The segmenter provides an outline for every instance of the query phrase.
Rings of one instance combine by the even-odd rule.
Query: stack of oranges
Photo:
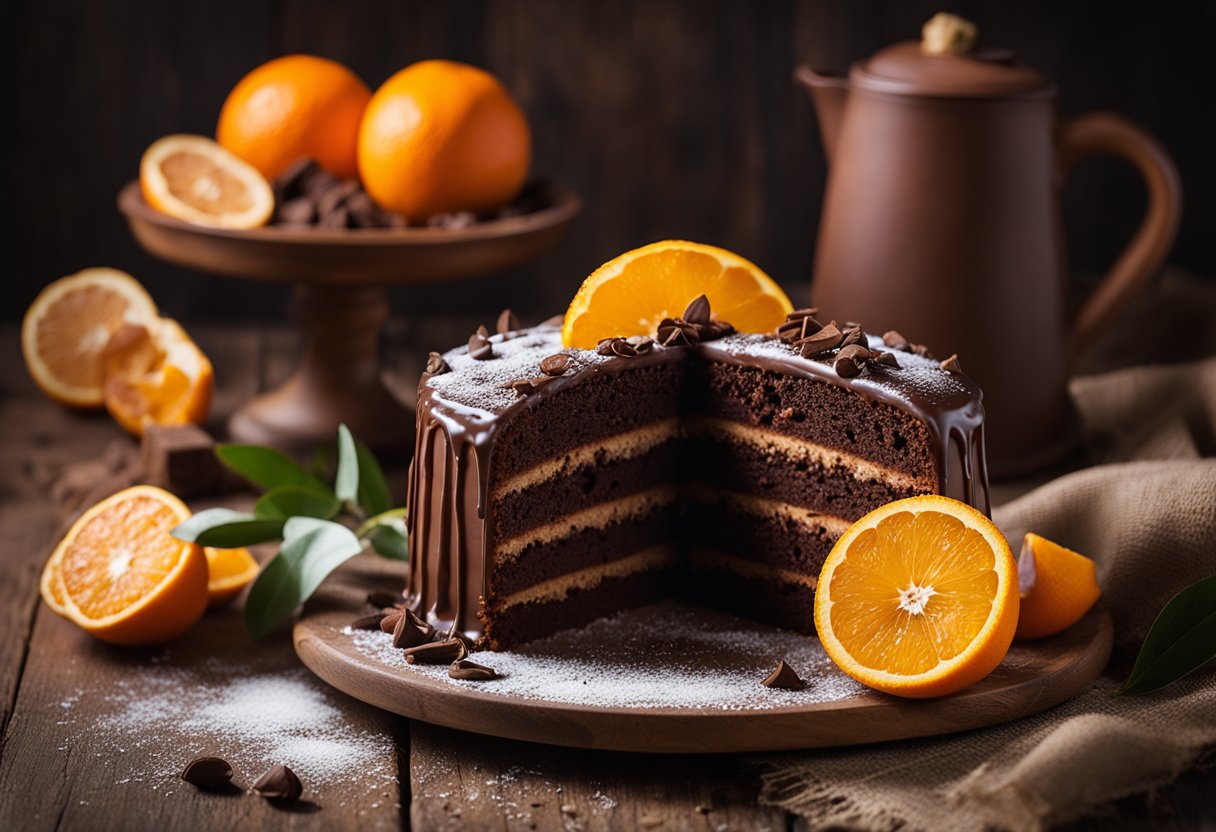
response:
[[[531,136],[525,116],[504,86],[492,74],[470,65],[444,60],[428,60],[405,67],[373,93],[352,71],[338,62],[310,55],[289,55],[272,60],[249,73],[232,89],[221,109],[215,141],[199,136],[169,136],[151,145],[141,163],[141,188],[148,203],[163,212],[193,223],[230,228],[252,228],[267,223],[274,209],[273,193],[268,183],[302,160],[311,160],[340,179],[358,178],[377,205],[415,222],[445,212],[488,212],[507,203],[521,191],[530,164]]]

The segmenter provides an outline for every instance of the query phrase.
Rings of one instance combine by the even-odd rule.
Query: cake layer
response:
[[[697,488],[685,508],[682,527],[686,546],[694,548],[705,547],[736,553],[740,558],[805,576],[817,576],[831,548],[849,523],[838,518],[816,515],[799,508],[773,501]]]
[[[801,576],[788,576],[779,570],[769,569],[749,561],[714,552],[698,551],[691,553],[688,570],[680,580],[682,593],[695,602],[770,623],[776,626],[804,633],[814,633],[814,581]]]

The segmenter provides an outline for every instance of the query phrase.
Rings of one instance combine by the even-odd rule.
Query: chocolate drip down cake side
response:
[[[432,357],[420,382],[416,450],[411,470],[408,519],[413,550],[407,587],[408,605],[437,627],[462,631],[484,648],[501,649],[666,597],[681,597],[798,631],[812,633],[814,584],[834,541],[854,520],[894,499],[937,492],[988,511],[980,390],[951,360],[940,363],[893,332],[879,339],[854,326],[823,325],[803,309],[772,334],[740,334],[693,304],[683,318],[665,321],[654,338],[607,339],[596,350],[563,348],[560,329],[550,324],[492,335],[480,330],[465,347]]]

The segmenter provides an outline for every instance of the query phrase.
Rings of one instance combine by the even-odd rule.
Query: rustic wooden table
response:
[[[307,677],[291,649],[287,631],[255,644],[243,632],[237,607],[214,612],[181,641],[161,650],[121,650],[104,646],[49,612],[38,599],[39,569],[68,522],[68,512],[48,495],[47,474],[103,455],[108,447],[127,441],[107,416],[73,414],[49,402],[33,387],[21,361],[17,328],[0,326],[0,830],[276,829],[705,829],[801,829],[798,819],[757,803],[762,759],[726,756],[668,757],[575,751],[470,735],[399,718],[363,705]],[[347,735],[375,738],[374,777],[360,766],[310,792],[296,811],[284,811],[239,791],[206,794],[179,782],[177,772],[194,753],[212,750],[232,760],[245,787],[260,773],[242,768],[248,752],[232,734],[217,737],[204,730],[184,741],[180,732],[151,729],[136,737],[115,720],[115,708],[137,705],[157,680],[189,679],[206,690],[222,691],[238,674],[288,678],[315,689],[318,701],[339,708]],[[218,369],[213,428],[238,404],[289,373],[297,344],[290,330],[195,326],[193,332]],[[1122,802],[1111,816],[1083,824],[1083,828],[1216,829],[1216,775],[1190,773],[1148,803],[1138,798]],[[405,391],[416,378],[427,349],[465,330],[467,322],[433,323],[422,329],[389,328],[390,379]],[[187,719],[188,714],[157,713],[160,720]],[[406,460],[396,460],[397,487]]]

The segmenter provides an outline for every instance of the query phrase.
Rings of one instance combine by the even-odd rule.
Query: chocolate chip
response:
[[[434,352],[429,352],[426,367],[426,372],[432,375],[436,375],[448,372],[449,368],[441,354]]]
[[[452,663],[449,670],[449,677],[456,679],[483,681],[498,678],[496,673],[493,669],[477,664],[465,658]]]
[[[394,610],[386,613],[380,624],[380,630],[390,633],[394,632],[398,622],[404,616],[405,610]]]
[[[931,359],[934,357],[926,345],[913,343],[909,345],[909,350],[918,356]]]
[[[468,652],[465,643],[459,639],[451,638],[441,641],[433,642],[406,649],[405,654],[407,663],[414,664],[437,664],[450,663],[464,658]]]
[[[502,389],[510,389],[520,396],[526,396],[535,391],[530,379],[520,378],[512,380],[501,385]]]
[[[476,334],[484,338],[488,339],[490,335],[489,331],[485,325],[479,325],[476,331]]]
[[[789,320],[779,326],[777,332],[780,339],[786,343],[793,343],[808,338],[823,329],[823,325],[812,316],[808,315],[799,319]]]
[[[503,310],[498,317],[496,324],[496,330],[498,334],[505,335],[510,332],[514,332],[521,329],[521,324],[519,318],[509,308]]]
[[[871,362],[878,365],[898,368],[900,366],[896,357],[893,353],[884,351],[877,351],[871,353]]]
[[[189,762],[180,775],[182,780],[199,788],[214,788],[230,782],[233,774],[231,765],[226,761],[220,758],[212,756],[198,756]]]
[[[804,683],[797,674],[784,660],[780,660],[775,668],[761,683],[766,687],[788,690],[798,690],[804,687]]]
[[[870,356],[869,350],[858,345],[850,345],[841,349],[837,354],[833,362],[833,366],[838,375],[843,378],[851,378],[859,376],[865,368],[865,363]]]
[[[952,354],[950,357],[940,362],[940,369],[953,374],[960,374],[963,372],[957,354]]]
[[[433,627],[428,623],[420,619],[409,610],[404,610],[402,615],[398,620],[392,634],[392,642],[394,647],[404,649],[416,647],[430,642],[435,632]]]
[[[356,619],[351,623],[350,628],[357,630],[379,630],[382,621],[389,613],[381,611],[362,616]]]
[[[690,346],[700,342],[700,332],[698,327],[680,318],[665,318],[660,323],[657,329],[657,341],[664,346]]]
[[[843,347],[855,345],[859,345],[863,347],[868,347],[868,340],[863,329],[859,326],[847,326],[843,332],[843,339],[841,345]]]
[[[252,787],[262,797],[269,799],[290,802],[298,800],[304,791],[299,779],[290,768],[281,764],[276,764],[259,777]]]
[[[798,341],[795,345],[803,357],[810,358],[837,347],[841,342],[843,335],[833,322],[828,324],[812,335]]]
[[[401,594],[379,589],[368,592],[367,601],[372,606],[382,609],[391,608],[403,601]]]
[[[493,349],[488,337],[488,333],[483,326],[469,338],[467,349],[469,355],[476,360],[484,360],[493,356]]]
[[[625,358],[634,358],[652,351],[654,342],[646,336],[630,336],[629,338],[615,337],[601,340],[597,345],[596,352],[601,355],[613,356]]]
[[[557,376],[538,376],[530,379],[529,380],[534,391],[539,390],[550,383],[557,380]]]
[[[843,345],[837,354],[837,358],[847,358],[859,362],[867,361],[872,357],[869,348],[856,344],[851,345]]]
[[[567,372],[572,365],[573,360],[569,354],[563,353],[559,353],[548,356],[541,361],[539,367],[542,373],[549,376],[560,376]]]
[[[888,347],[899,350],[908,350],[909,343],[905,337],[897,331],[891,330],[884,333],[882,337],[883,343]]]
[[[710,321],[710,305],[706,295],[702,294],[691,301],[684,311],[681,317],[687,322],[691,324],[698,325],[708,324]]]

